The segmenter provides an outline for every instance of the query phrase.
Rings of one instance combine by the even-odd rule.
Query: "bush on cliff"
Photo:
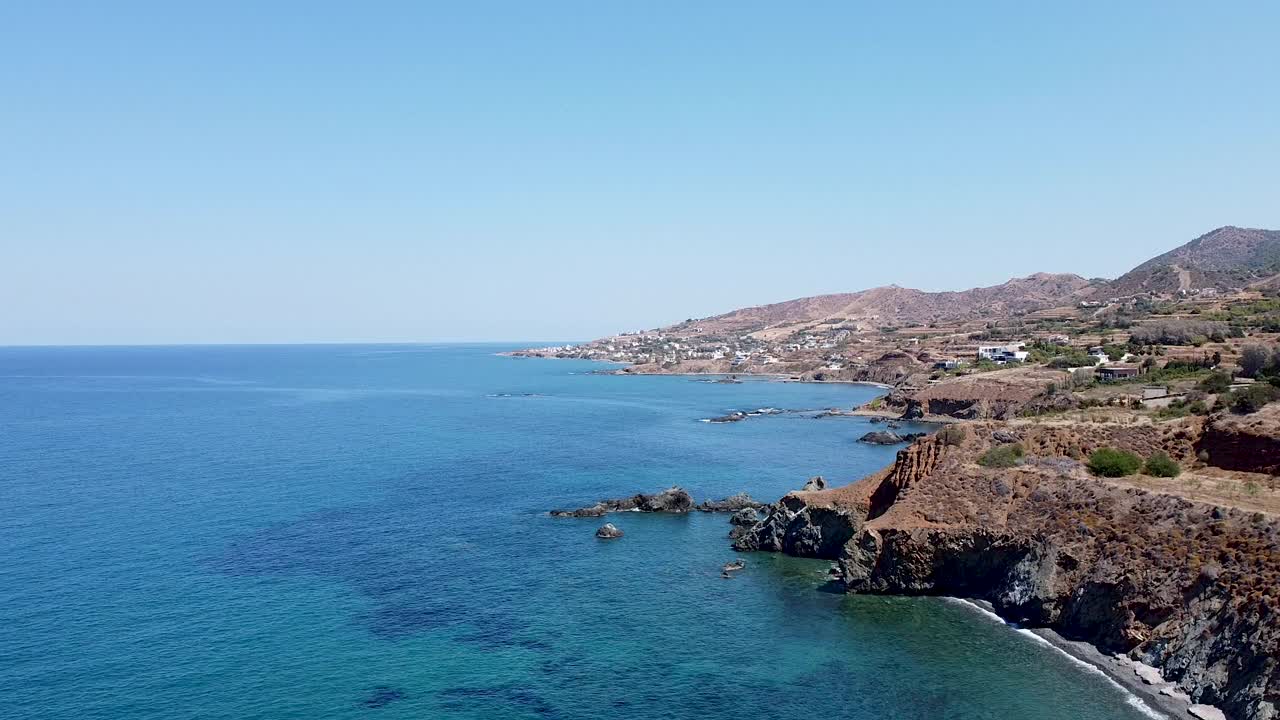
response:
[[[979,458],[978,463],[984,467],[997,468],[1011,468],[1019,464],[1025,454],[1023,446],[1017,443],[1012,443],[991,448]]]
[[[1134,474],[1142,467],[1143,463],[1140,457],[1130,452],[1107,447],[1098,449],[1091,454],[1088,464],[1089,470],[1095,474],[1104,477],[1122,477]]]
[[[1151,476],[1169,478],[1177,477],[1181,472],[1181,468],[1179,464],[1162,451],[1157,452],[1148,457],[1144,467],[1144,473]]]

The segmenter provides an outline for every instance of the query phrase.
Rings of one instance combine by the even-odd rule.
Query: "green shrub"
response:
[[[1012,443],[991,448],[979,458],[979,464],[985,467],[998,468],[1010,468],[1018,465],[1025,454],[1023,446],[1018,443]]]
[[[1185,417],[1191,413],[1191,410],[1187,404],[1175,401],[1168,406],[1160,409],[1156,411],[1155,416],[1157,420],[1175,419]]]
[[[1114,362],[1121,360],[1126,353],[1126,347],[1115,344],[1108,344],[1102,347],[1109,360]]]
[[[938,432],[938,437],[944,445],[951,446],[957,446],[963,443],[967,434],[964,428],[958,425],[948,425]]]
[[[1230,406],[1234,411],[1245,414],[1249,414],[1257,411],[1270,402],[1275,400],[1280,391],[1269,384],[1256,383],[1250,387],[1233,392],[1231,397]]]
[[[1198,389],[1206,393],[1217,394],[1225,392],[1229,390],[1232,379],[1228,373],[1218,371],[1212,374],[1203,380],[1198,384]]]
[[[1105,477],[1122,477],[1134,474],[1141,468],[1143,463],[1140,457],[1130,452],[1107,447],[1099,449],[1091,454],[1088,464],[1089,470],[1097,475]]]
[[[1179,464],[1162,451],[1157,452],[1148,457],[1144,467],[1144,473],[1154,477],[1161,477],[1170,478],[1177,477],[1181,472],[1181,468]]]

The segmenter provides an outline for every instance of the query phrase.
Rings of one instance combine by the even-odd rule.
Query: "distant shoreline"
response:
[[[775,381],[811,384],[844,384],[870,386],[892,391],[894,386],[874,381],[803,379],[791,373],[769,373],[745,371],[735,372],[679,372],[660,370],[641,373],[629,373],[620,368],[612,371],[593,371],[593,374],[639,377],[652,376],[724,378],[742,376],[740,377],[771,379]],[[604,363],[626,367],[635,367],[634,363],[605,360],[598,360],[582,358],[564,358],[542,355],[530,355],[518,350],[495,353],[496,356],[524,359],[565,360],[576,360],[585,362]]]

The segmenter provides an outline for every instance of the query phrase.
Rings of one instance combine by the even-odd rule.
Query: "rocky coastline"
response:
[[[1280,523],[1273,517],[1116,485],[1091,476],[1073,457],[1107,445],[1145,452],[1158,448],[1186,461],[1205,440],[1194,422],[1163,427],[1070,429],[1032,426],[1017,428],[1017,439],[1027,448],[1028,460],[1016,468],[993,469],[980,466],[975,459],[1015,433],[1005,423],[975,421],[957,433],[923,439],[900,451],[892,467],[843,488],[792,492],[770,507],[754,526],[734,529],[736,550],[772,551],[833,561],[832,586],[849,593],[952,596],[986,602],[998,616],[1022,626],[1052,630],[1068,642],[1085,641],[1104,655],[1157,667],[1186,702],[1167,696],[1185,717],[1192,704],[1218,707],[1237,720],[1275,720],[1280,698]]]

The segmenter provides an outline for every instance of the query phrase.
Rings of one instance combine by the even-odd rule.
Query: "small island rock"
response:
[[[612,539],[621,537],[625,534],[621,530],[611,523],[607,523],[596,530],[596,537],[604,539]]]
[[[648,512],[686,513],[694,508],[693,498],[687,491],[677,486],[656,494],[640,494],[627,498],[603,500],[591,506],[575,509],[556,509],[549,512],[553,517],[598,517],[613,512],[629,511]]]

